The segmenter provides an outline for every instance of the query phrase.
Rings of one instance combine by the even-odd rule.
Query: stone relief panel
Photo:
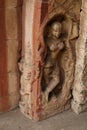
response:
[[[39,47],[38,51],[41,57],[40,58],[41,62],[43,63],[42,70],[41,89],[42,87],[42,108],[44,111],[42,115],[43,119],[44,118],[48,116],[70,108],[70,101],[72,97],[71,93],[72,91],[72,87],[74,79],[75,61],[76,56],[75,51],[75,44],[79,36],[79,26],[80,6],[80,2],[79,0],[77,1],[68,1],[68,4],[67,1],[60,2],[60,4],[56,1],[53,2],[53,5],[51,5],[48,12],[47,17],[45,17],[43,22],[42,22],[40,39],[42,44],[44,44],[45,47],[41,46]],[[45,48],[45,52],[43,55],[43,51],[41,54],[41,49],[44,50],[41,48]],[[54,110],[55,108],[55,112]]]
[[[43,86],[46,87],[45,95],[47,103],[49,99],[49,95],[56,86],[58,86],[58,85],[60,82],[60,68],[58,62],[58,58],[59,54],[61,51],[62,49],[63,51],[64,45],[63,41],[60,37],[61,33],[61,23],[60,23],[56,21],[53,22],[53,24],[52,22],[50,26],[49,24],[49,29],[48,27],[46,31],[47,31],[46,37],[45,35],[44,40],[47,47],[47,53],[45,59],[45,63],[43,71],[43,74],[42,83],[43,81],[42,88]]]
[[[28,33],[26,35],[24,43],[25,49],[24,56],[23,70],[21,80],[22,87],[21,88],[21,99],[20,106],[23,113],[27,116],[34,119],[35,120],[41,120],[60,112],[61,112],[70,108],[70,102],[72,97],[71,92],[72,94],[72,89],[74,78],[75,65],[76,55],[75,45],[77,40],[79,36],[79,27],[80,11],[81,1],[79,0],[52,0],[44,1],[46,0],[39,1],[41,0],[37,0],[32,2],[29,1],[28,0],[29,6],[25,6],[26,9],[25,14],[29,8],[31,2],[32,4],[32,9],[33,7],[31,22],[29,19],[29,13],[27,13],[25,23],[26,27],[28,26],[28,21],[32,27],[30,31],[31,33],[28,37]],[[29,74],[28,72],[31,72],[31,75],[29,79],[24,78],[24,75]],[[30,32],[27,28],[23,31],[28,32]],[[27,54],[26,50],[29,49],[30,47],[30,49]],[[31,57],[29,57],[29,52],[31,52]],[[26,63],[27,61],[27,65],[24,65]],[[28,49],[28,45],[30,45],[29,47]]]

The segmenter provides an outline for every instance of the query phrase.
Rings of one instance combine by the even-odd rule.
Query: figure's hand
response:
[[[52,51],[60,50],[64,48],[64,43],[62,42],[58,42],[54,44],[51,44],[50,49]]]
[[[58,48],[57,45],[53,44],[50,45],[50,50],[53,51],[54,51]]]
[[[37,53],[37,57],[36,61],[39,62],[40,65],[43,66],[44,66],[44,56],[43,58],[44,50],[41,48],[40,48]]]
[[[39,62],[40,65],[43,66],[44,66],[44,61],[42,57],[41,57],[39,53],[38,52],[36,61]]]
[[[62,42],[61,41],[58,45],[59,50],[63,49],[64,47],[64,43]]]

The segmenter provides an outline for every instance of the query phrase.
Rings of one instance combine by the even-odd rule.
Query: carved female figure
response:
[[[44,73],[43,73],[46,86],[45,95],[46,100],[48,103],[49,97],[49,93],[53,91],[52,90],[60,83],[60,71],[58,63],[58,56],[60,51],[64,48],[64,44],[61,40],[60,38],[61,32],[61,23],[60,23],[57,21],[56,21],[52,23],[46,35],[45,39],[46,45],[48,49],[46,58],[45,60]]]

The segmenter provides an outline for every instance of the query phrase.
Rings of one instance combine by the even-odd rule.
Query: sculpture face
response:
[[[51,26],[51,33],[54,37],[59,38],[59,37],[61,33],[61,24],[58,22],[54,22]]]

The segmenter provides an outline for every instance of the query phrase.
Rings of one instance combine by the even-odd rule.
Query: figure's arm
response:
[[[41,64],[44,64],[43,58],[46,53],[46,48],[45,44],[44,39],[45,30],[47,25],[53,18],[54,17],[60,14],[64,14],[66,12],[61,8],[60,7],[58,14],[54,11],[49,13],[48,13],[44,19],[44,20],[40,28],[40,31],[38,32],[40,32],[38,36],[38,59]]]
[[[40,31],[38,32],[40,32],[38,36],[38,40],[41,42],[39,44],[44,48],[45,47],[44,44],[44,35],[46,30],[45,30],[48,23],[55,17],[56,17],[61,14],[62,15],[66,14],[65,13],[65,10],[64,10],[60,7],[57,13],[55,10],[51,12],[48,12],[45,18],[44,19],[42,25],[41,23]]]
[[[74,22],[72,26],[72,30],[70,40],[77,38],[79,35],[79,30],[78,23],[76,23]]]
[[[62,50],[64,47],[64,43],[59,40],[58,41],[51,43],[52,41],[49,43],[48,42],[48,46],[50,50],[51,51]]]

